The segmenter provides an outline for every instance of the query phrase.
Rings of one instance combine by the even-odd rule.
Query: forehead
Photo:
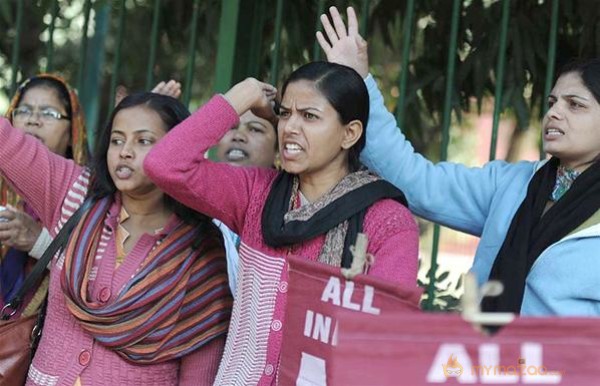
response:
[[[33,106],[49,106],[58,107],[62,105],[60,99],[56,90],[50,87],[42,86],[37,86],[27,90],[22,96],[19,105],[25,104]]]
[[[240,118],[240,124],[247,124],[251,122],[257,122],[263,125],[268,128],[273,128],[273,125],[267,120],[259,117],[254,114],[249,110],[248,111],[241,115]]]
[[[149,131],[158,135],[165,135],[167,130],[165,124],[157,112],[145,106],[133,106],[135,107],[124,108],[117,113],[114,118],[111,131],[119,131],[128,134],[132,134],[138,131]]]
[[[570,72],[562,75],[558,78],[551,92],[553,96],[558,97],[565,95],[573,95],[591,99],[589,98],[593,99],[593,96],[589,89],[586,87],[580,75],[574,72]]]
[[[285,107],[290,108],[295,104],[297,108],[316,107],[329,105],[328,101],[320,90],[315,85],[315,81],[303,80],[299,80],[288,84],[288,85],[282,98],[281,104]]]

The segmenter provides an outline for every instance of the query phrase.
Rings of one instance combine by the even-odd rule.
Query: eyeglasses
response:
[[[62,114],[54,108],[50,107],[45,107],[37,110],[37,116],[42,122],[47,123],[53,123],[63,119],[67,120],[71,117]],[[21,106],[16,108],[12,111],[12,115],[13,121],[18,121],[23,122],[29,119],[33,116],[35,110],[27,106]]]

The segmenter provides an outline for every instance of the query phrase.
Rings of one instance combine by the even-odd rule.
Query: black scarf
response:
[[[600,207],[600,162],[596,162],[583,172],[574,182],[568,191],[544,214],[544,209],[549,199],[555,183],[559,159],[553,157],[541,168],[536,172],[529,184],[526,196],[513,218],[506,236],[492,267],[489,279],[501,281],[504,285],[504,291],[500,296],[483,298],[482,309],[487,312],[507,312],[520,313],[525,287],[526,278],[532,266],[540,254],[551,245],[566,236],[593,215]]]
[[[394,199],[404,205],[408,206],[403,193],[389,182],[379,179],[350,191],[319,210],[309,219],[305,221],[291,221],[285,222],[284,217],[289,210],[292,193],[294,175],[282,171],[274,181],[265,204],[262,215],[262,233],[266,244],[274,248],[294,245],[326,233],[342,222],[348,220],[348,228],[344,242],[344,249],[342,257],[342,267],[349,268],[352,262],[352,257],[349,248],[355,241],[357,236],[362,230],[362,225],[366,212],[371,205],[380,200],[386,198]]]

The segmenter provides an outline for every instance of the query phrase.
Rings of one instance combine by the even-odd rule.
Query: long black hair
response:
[[[151,109],[159,115],[167,132],[188,117],[190,113],[184,105],[176,99],[168,96],[147,92],[140,92],[125,97],[114,109],[106,125],[98,130],[96,137],[96,142],[91,164],[91,184],[88,196],[95,200],[116,194],[117,189],[110,175],[107,162],[107,154],[110,143],[111,132],[115,116],[122,110],[134,107],[141,106]],[[216,230],[211,221],[208,217],[187,207],[165,194],[164,201],[167,208],[171,210],[181,219],[188,224],[200,226],[202,232],[211,229]]]
[[[286,80],[282,89],[282,98],[289,84],[302,80],[312,81],[316,87],[337,112],[341,123],[346,124],[354,120],[358,120],[362,123],[363,131],[358,141],[349,149],[348,158],[350,170],[355,171],[359,169],[361,165],[359,158],[360,154],[366,143],[366,134],[369,111],[369,98],[366,86],[361,76],[352,68],[336,63],[318,61],[303,65],[293,72]]]

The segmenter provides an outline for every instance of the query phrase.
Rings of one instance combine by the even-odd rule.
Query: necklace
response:
[[[569,190],[575,180],[581,173],[573,169],[568,168],[563,166],[559,166],[557,170],[555,185],[552,192],[550,197],[551,201],[556,202]]]

